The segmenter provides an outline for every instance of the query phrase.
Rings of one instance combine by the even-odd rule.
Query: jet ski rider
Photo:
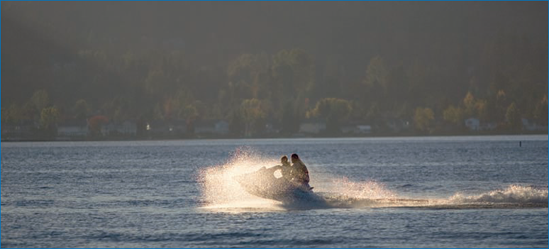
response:
[[[292,177],[291,173],[292,169],[292,167],[289,161],[288,162],[288,157],[284,155],[284,156],[281,157],[281,163],[282,167],[280,168],[281,170],[282,177],[288,181],[291,181]]]
[[[312,189],[309,184],[309,179],[310,181],[308,170],[304,163],[300,160],[298,155],[294,153],[294,154],[291,155],[291,159],[292,163],[291,170],[292,182],[300,184],[304,189],[308,190]]]

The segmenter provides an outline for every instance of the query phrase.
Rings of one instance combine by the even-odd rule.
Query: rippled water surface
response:
[[[548,247],[548,210],[547,206],[548,164],[548,135],[537,136],[435,137],[397,138],[325,139],[210,140],[113,142],[79,142],[1,143],[1,247]],[[232,176],[275,165],[282,154],[298,153],[309,169],[316,196],[326,201],[327,205],[303,202],[289,204],[255,197],[245,192]]]

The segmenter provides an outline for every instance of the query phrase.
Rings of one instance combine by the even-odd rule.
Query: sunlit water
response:
[[[548,174],[548,142],[545,136],[442,137],[414,138],[234,140],[148,141],[138,142],[80,142],[2,143],[1,188],[1,247],[548,247],[548,210],[547,206]],[[276,165],[280,156],[298,153],[309,169],[315,194],[325,200],[322,206],[304,201],[290,204],[258,198],[247,193],[233,180],[233,176]]]

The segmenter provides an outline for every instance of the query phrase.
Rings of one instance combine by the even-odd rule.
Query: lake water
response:
[[[114,142],[47,142],[1,143],[1,247],[548,247],[548,136],[530,136],[430,137],[398,138],[207,140]],[[315,194],[327,200],[328,205],[295,205],[263,199],[248,194],[233,180],[233,176],[276,165],[281,155],[297,153],[308,167]]]

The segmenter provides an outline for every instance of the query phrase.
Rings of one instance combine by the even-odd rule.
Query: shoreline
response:
[[[452,133],[448,134],[444,133],[426,134],[375,134],[363,136],[337,135],[326,135],[304,136],[259,136],[247,137],[225,136],[207,136],[185,137],[125,137],[127,138],[115,137],[77,139],[79,138],[71,139],[6,139],[2,138],[0,142],[61,142],[87,142],[110,141],[166,141],[189,140],[244,140],[248,139],[252,140],[257,139],[325,139],[350,138],[392,138],[401,137],[405,138],[414,137],[449,137],[480,136],[515,136],[538,135],[544,135],[549,136],[549,133],[530,132],[518,133],[488,133],[484,132],[482,133]]]

